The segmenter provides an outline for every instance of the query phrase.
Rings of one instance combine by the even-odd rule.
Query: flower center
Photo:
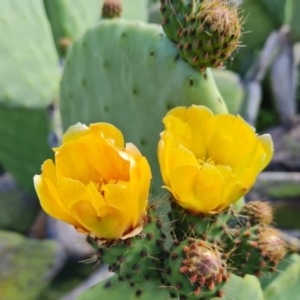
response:
[[[197,160],[200,166],[201,169],[204,165],[208,164],[214,166],[215,166],[215,161],[211,158],[210,157],[208,158],[199,159]]]

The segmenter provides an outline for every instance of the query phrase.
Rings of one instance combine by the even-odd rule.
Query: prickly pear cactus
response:
[[[61,86],[61,112],[63,116],[63,125],[64,129],[79,121],[86,124],[102,121],[112,123],[122,130],[126,139],[135,143],[151,163],[154,181],[153,186],[153,193],[158,193],[161,184],[159,168],[157,163],[156,150],[158,139],[158,133],[162,131],[161,120],[167,111],[173,107],[181,105],[202,104],[210,108],[216,113],[226,112],[227,108],[216,86],[210,70],[201,74],[181,59],[176,47],[165,35],[161,27],[157,25],[132,22],[119,19],[101,21],[96,27],[89,29],[83,37],[74,43],[66,63]]]

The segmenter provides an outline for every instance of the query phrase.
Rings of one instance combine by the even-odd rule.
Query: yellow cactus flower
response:
[[[50,159],[46,160],[42,167],[42,175],[34,175],[34,183],[42,208],[50,215],[55,218],[66,222],[74,226],[79,232],[92,235],[101,239],[123,239],[138,234],[142,229],[146,214],[151,176],[151,170],[146,159],[133,144],[129,143],[124,146],[123,134],[113,125],[106,123],[95,123],[88,126],[78,123],[69,128],[64,135],[62,145],[55,149],[55,163]]]
[[[245,195],[253,185],[257,176],[266,166],[270,162],[273,152],[273,145],[271,137],[267,134],[259,136],[255,134],[255,130],[240,117],[228,114],[214,115],[207,107],[194,105],[189,108],[183,107],[178,107],[168,112],[163,121],[165,129],[161,134],[161,138],[158,145],[158,156],[162,175],[165,186],[172,194],[178,204],[185,209],[195,213],[218,213]]]

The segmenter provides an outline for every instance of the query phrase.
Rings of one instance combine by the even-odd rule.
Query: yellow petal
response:
[[[126,146],[124,151],[130,155],[136,158],[138,158],[142,157],[141,153],[140,152],[136,146],[134,144],[130,143],[126,143]]]
[[[134,190],[131,189],[129,182],[118,182],[116,183],[104,184],[102,188],[106,202],[111,206],[118,208],[121,211],[125,213],[126,218],[126,222],[128,226],[133,228],[137,225],[136,222],[139,213],[138,208],[137,198]]]
[[[237,170],[250,163],[258,143],[257,137],[250,126],[240,117],[231,115],[223,114],[225,115],[217,115],[210,118],[207,128],[207,138],[206,142],[207,148],[207,156],[213,159],[216,164],[232,166],[233,170]]]
[[[224,191],[222,200],[219,205],[215,210],[219,212],[232,204],[245,195],[248,190],[249,189],[246,189],[240,184],[238,176],[232,173],[231,167],[218,165],[219,166],[215,166],[216,168],[222,176],[222,177],[224,181]]]
[[[105,138],[106,139],[110,139],[114,141],[114,145],[117,147],[122,148],[124,147],[124,139],[121,131],[111,124],[102,122],[100,123],[93,123],[89,125],[90,130],[95,133],[102,133]]]
[[[168,111],[169,112],[165,115],[168,116],[173,116],[180,119],[181,120],[185,123],[187,120],[187,107],[183,106],[178,106],[180,107],[176,107]]]
[[[124,214],[116,208],[110,206],[106,204],[102,204],[99,208],[98,214],[89,201],[80,201],[73,204],[71,208],[72,213],[88,231],[95,235],[96,237],[108,239],[117,239],[122,237],[124,233],[128,230],[126,222],[124,222],[125,218]]]
[[[178,118],[177,118],[173,116],[168,116],[163,119],[163,123],[164,123],[166,128],[166,132],[167,132],[171,133],[176,141],[177,142],[183,145],[184,147],[189,148],[191,143],[191,129],[189,125]]]
[[[78,122],[77,124],[70,126],[64,134],[62,139],[62,143],[64,144],[71,141],[74,141],[86,135],[90,134],[90,132],[89,128],[85,125]]]
[[[57,173],[61,177],[72,178],[80,181],[86,185],[91,181],[96,183],[101,181],[101,179],[108,181],[112,179],[129,180],[129,161],[120,156],[117,149],[102,137],[97,134],[92,133],[74,142],[70,142],[62,146],[55,156]]]
[[[158,158],[162,177],[165,184],[169,186],[170,184],[170,163],[173,159],[174,151],[172,150],[178,148],[178,144],[171,133],[166,132],[160,140],[158,146]]]
[[[198,159],[202,159],[206,157],[206,145],[205,141],[206,129],[208,121],[213,115],[211,111],[207,108],[203,106],[192,105],[187,112],[187,122],[191,129],[191,143],[189,148],[194,154]]]
[[[80,181],[68,178],[61,178],[58,183],[57,188],[58,188],[58,192],[65,206],[69,211],[74,203],[84,200],[90,202],[95,209],[98,209],[101,203],[105,203],[105,201],[98,191],[93,183],[90,183],[86,186]]]
[[[148,206],[148,202],[150,186],[152,176],[150,167],[148,162],[145,157],[141,157],[139,160],[135,160],[131,159],[130,164],[130,184],[131,188],[135,193],[137,197],[137,203],[139,215],[138,214],[138,219],[135,219],[135,224],[141,223],[141,219],[146,210]]]
[[[66,209],[62,204],[62,202],[53,183],[49,179],[44,178],[40,175],[34,175],[34,183],[36,191],[40,201],[41,206],[46,213],[55,218],[75,226],[79,226],[80,225],[72,216]]]
[[[274,146],[273,143],[272,138],[269,134],[265,134],[258,137],[261,146],[263,149],[265,154],[265,158],[263,163],[262,164],[261,168],[260,172],[261,171],[268,165],[272,158],[274,150]]]
[[[196,212],[209,213],[213,212],[219,205],[223,197],[224,187],[224,182],[222,176],[216,169],[216,168],[208,164],[204,164],[201,169],[191,166],[184,166],[176,169],[171,172],[171,188],[175,191],[179,198],[177,199],[179,203],[183,208]]]
[[[199,164],[196,158],[192,152],[187,149],[182,145],[179,145],[177,148],[172,150],[174,152],[171,154],[172,158],[169,163],[170,165],[170,169],[173,170],[181,166],[188,165],[199,167]]]

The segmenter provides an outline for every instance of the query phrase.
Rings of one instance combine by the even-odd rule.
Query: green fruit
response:
[[[202,72],[208,67],[221,67],[233,51],[237,48],[241,34],[241,25],[236,6],[230,5],[225,1],[216,0],[192,1],[162,1],[161,10],[163,17],[163,28],[169,38],[176,43],[181,57],[185,60],[192,66]]]

